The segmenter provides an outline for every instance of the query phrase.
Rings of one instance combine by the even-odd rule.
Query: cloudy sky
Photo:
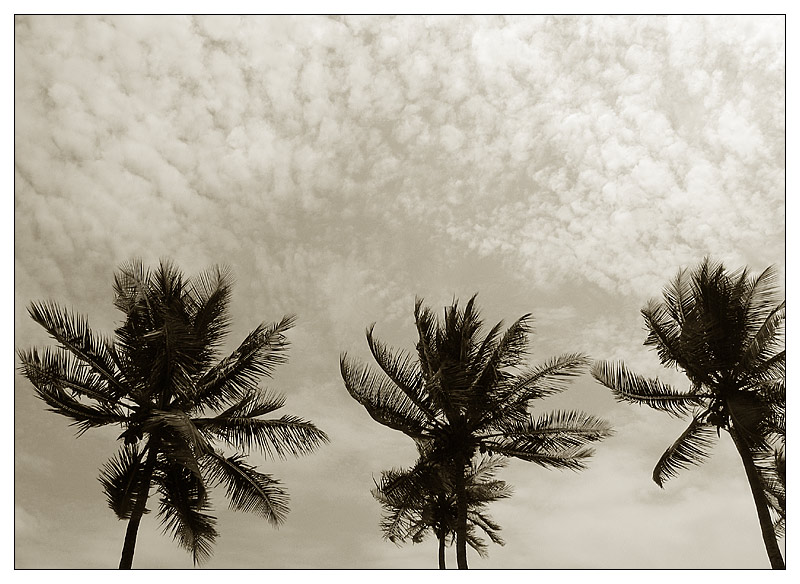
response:
[[[261,469],[281,478],[292,496],[290,518],[277,531],[255,516],[229,512],[222,492],[213,494],[221,535],[207,568],[434,568],[436,542],[398,547],[380,538],[380,508],[368,491],[381,470],[413,463],[416,451],[408,437],[376,424],[346,392],[337,369],[340,351],[368,360],[364,328],[376,321],[376,335],[397,347],[414,347],[414,296],[436,308],[476,293],[488,324],[534,314],[531,362],[577,350],[599,359],[623,359],[637,371],[683,384],[641,345],[645,336],[639,310],[677,271],[709,254],[730,266],[785,269],[784,22],[783,17],[52,17],[15,18],[14,346],[43,346],[50,340],[25,314],[30,300],[51,298],[88,316],[95,330],[111,332],[122,316],[111,306],[114,268],[134,256],[150,264],[169,256],[190,275],[214,264],[228,264],[235,274],[230,349],[259,323],[296,313],[289,363],[264,384],[287,395],[286,412],[314,420],[332,440],[315,455],[280,463],[254,457]],[[473,568],[763,568],[769,566],[743,469],[725,435],[711,460],[658,488],[650,479],[651,467],[686,425],[657,412],[617,403],[587,375],[563,395],[539,403],[536,412],[572,406],[607,418],[616,429],[583,473],[550,471],[516,460],[501,473],[515,495],[491,507],[507,545],[490,547],[488,560],[469,553]],[[14,561],[16,568],[112,568],[117,566],[125,528],[107,508],[96,474],[116,449],[114,428],[76,438],[66,419],[45,411],[26,380],[15,376]],[[190,568],[192,558],[165,537],[153,515],[144,517],[133,567]]]

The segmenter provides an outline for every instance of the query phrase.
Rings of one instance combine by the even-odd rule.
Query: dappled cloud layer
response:
[[[401,250],[420,237],[443,254],[457,247],[497,257],[538,282],[585,278],[606,288],[626,292],[710,251],[740,262],[761,262],[757,249],[776,262],[783,253],[783,82],[782,41],[769,18],[539,18],[461,17],[347,18],[37,17],[17,20],[16,97],[17,216],[25,269],[62,267],[79,250],[122,257],[140,252],[143,239],[155,250],[173,247],[198,255],[261,254],[267,242],[278,240],[296,250],[284,263],[318,260],[301,257],[318,240],[336,255],[397,241]],[[213,238],[205,224],[213,217]]]

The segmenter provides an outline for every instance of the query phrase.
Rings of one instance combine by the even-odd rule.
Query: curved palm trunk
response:
[[[438,538],[439,542],[438,553],[439,569],[446,569],[445,560],[445,539],[444,534],[440,534]]]
[[[131,569],[132,565],[139,524],[144,513],[151,483],[151,479],[155,464],[158,449],[151,439],[147,458],[143,471],[142,482],[126,529],[126,533],[119,565],[119,569]]]
[[[765,546],[772,569],[785,569],[785,564],[777,540],[769,510],[768,502],[764,494],[759,475],[743,437],[739,433],[736,427],[732,425],[729,432],[742,460],[755,504]]]
[[[455,484],[457,511],[456,534],[456,557],[458,569],[468,569],[466,548],[467,542],[467,510],[466,489],[465,468],[465,464],[459,464],[456,470],[457,474]]]

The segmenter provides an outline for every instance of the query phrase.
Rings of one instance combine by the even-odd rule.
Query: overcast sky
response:
[[[264,384],[287,395],[285,412],[311,419],[332,438],[317,454],[281,463],[253,457],[261,469],[282,479],[291,495],[289,520],[277,531],[255,516],[228,511],[222,491],[213,494],[220,535],[208,568],[435,568],[436,540],[400,547],[380,539],[380,507],[368,492],[381,470],[414,463],[412,440],[375,422],[345,391],[337,366],[341,350],[368,361],[364,327],[376,321],[376,335],[396,347],[414,347],[414,296],[435,308],[476,293],[488,325],[533,313],[532,364],[563,352],[582,351],[597,359],[623,359],[635,370],[686,386],[680,376],[660,368],[656,355],[642,346],[645,335],[639,310],[683,266],[697,264],[707,253],[733,267],[785,269],[784,17],[55,17],[35,16],[15,19],[14,346],[46,346],[49,338],[25,314],[30,300],[53,299],[86,315],[96,330],[110,333],[122,316],[111,306],[114,269],[133,256],[152,264],[171,257],[188,275],[218,263],[234,270],[230,350],[258,323],[297,313],[289,362]],[[488,560],[469,553],[472,568],[764,568],[769,567],[745,475],[730,439],[723,435],[711,460],[658,488],[650,477],[654,463],[687,424],[651,410],[615,404],[606,390],[585,376],[563,395],[538,403],[535,413],[570,406],[607,418],[616,429],[584,472],[553,471],[515,460],[499,476],[514,487],[514,497],[491,505],[507,545],[490,545]],[[108,509],[96,475],[117,448],[115,427],[76,438],[66,419],[45,411],[26,379],[15,377],[14,558],[16,568],[115,568],[126,528]],[[192,558],[164,535],[153,513],[141,522],[134,568],[190,568]]]

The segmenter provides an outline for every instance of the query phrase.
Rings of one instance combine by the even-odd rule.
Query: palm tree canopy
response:
[[[217,267],[188,280],[170,261],[162,261],[155,270],[145,269],[137,259],[122,266],[114,278],[115,305],[126,317],[110,338],[92,332],[86,319],[51,302],[33,302],[28,312],[58,344],[57,348],[19,350],[22,372],[49,410],[69,418],[80,434],[91,428],[118,423],[123,447],[102,469],[100,479],[110,507],[120,519],[129,519],[135,495],[140,489],[147,453],[154,453],[152,479],[159,495],[158,515],[166,531],[199,562],[209,557],[217,533],[208,495],[210,486],[224,485],[232,509],[255,512],[278,526],[288,513],[288,496],[279,481],[244,462],[251,449],[271,457],[299,456],[313,452],[329,438],[311,422],[287,414],[274,420],[262,417],[283,407],[284,397],[261,389],[257,383],[285,361],[289,344],[285,334],[295,321],[290,315],[274,324],[262,324],[255,328],[230,355],[220,359],[220,351],[230,325],[228,307],[233,281],[228,271]],[[229,456],[218,445],[236,450]]]
[[[706,258],[692,271],[684,269],[665,287],[662,300],[652,300],[641,310],[649,333],[644,344],[656,350],[662,363],[686,373],[691,388],[684,391],[675,389],[657,379],[646,379],[631,372],[621,363],[597,362],[592,369],[594,377],[609,388],[619,401],[646,405],[679,417],[691,415],[692,420],[688,428],[664,454],[654,470],[653,478],[660,486],[684,467],[702,462],[707,457],[719,431],[736,425],[756,460],[764,460],[762,467],[768,468],[774,445],[785,437],[785,352],[782,335],[785,316],[785,301],[778,301],[777,272],[771,267],[754,276],[746,267],[734,272],[727,272],[723,265]]]
[[[416,440],[430,443],[429,456],[439,460],[463,459],[467,463],[478,451],[519,458],[548,467],[580,469],[593,451],[585,445],[610,435],[611,429],[605,421],[580,412],[558,412],[534,418],[528,413],[531,401],[563,391],[574,377],[583,373],[590,360],[580,353],[561,355],[534,367],[525,367],[532,316],[524,315],[505,330],[501,321],[482,336],[483,325],[473,295],[462,310],[455,299],[440,321],[418,298],[414,310],[418,339],[415,354],[390,349],[373,336],[374,325],[367,329],[368,346],[381,371],[375,371],[343,353],[340,363],[345,386],[352,397],[363,405],[373,419]]]
[[[451,543],[455,539],[457,516],[455,493],[451,478],[442,468],[419,462],[410,469],[394,469],[382,472],[372,491],[373,497],[381,503],[384,513],[381,524],[385,539],[398,543],[410,540],[414,543],[420,543],[430,533]],[[479,528],[496,544],[505,545],[499,534],[500,527],[485,511],[489,503],[512,496],[511,488],[503,481],[495,479],[496,470],[506,465],[504,461],[496,457],[482,457],[478,460],[473,460],[466,476],[468,543],[484,558],[487,552],[485,541],[476,533]]]

